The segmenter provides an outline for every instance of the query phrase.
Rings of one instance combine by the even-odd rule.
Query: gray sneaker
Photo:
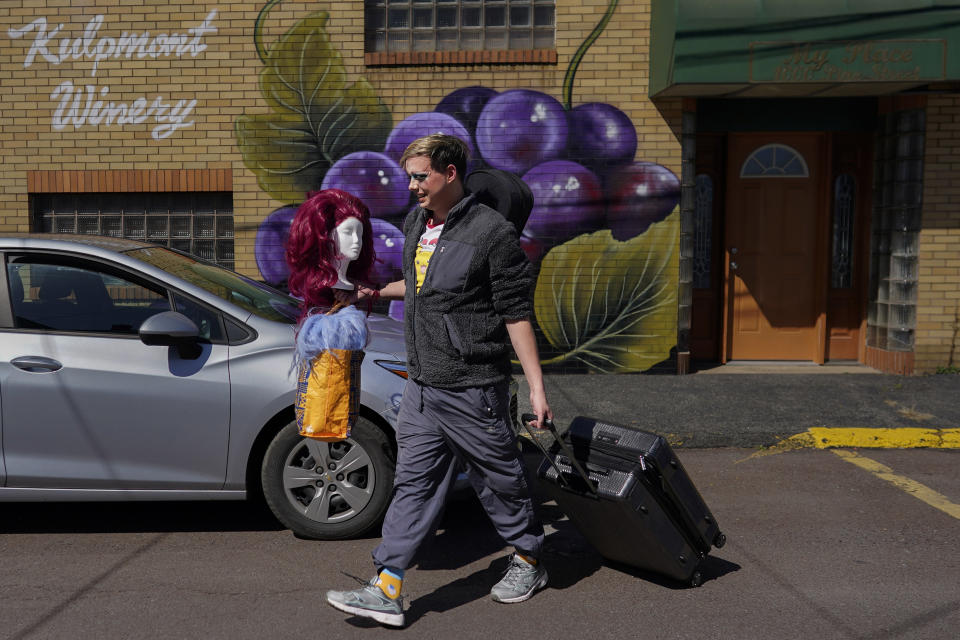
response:
[[[376,577],[360,588],[350,591],[335,591],[331,590],[327,592],[327,603],[341,611],[359,616],[372,618],[376,621],[386,625],[401,627],[405,625],[402,601],[402,597],[395,599],[388,598],[376,584]]]
[[[524,561],[514,554],[504,577],[491,589],[491,596],[493,600],[503,603],[517,603],[527,600],[538,590],[546,586],[548,579],[548,574],[542,564],[532,565]]]

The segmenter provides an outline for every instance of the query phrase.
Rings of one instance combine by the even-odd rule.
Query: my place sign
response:
[[[759,41],[750,43],[750,82],[761,83],[925,82],[944,80],[946,76],[946,44],[944,40],[859,40],[853,41],[799,42],[781,42]]]

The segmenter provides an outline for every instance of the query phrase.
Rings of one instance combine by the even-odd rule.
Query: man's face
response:
[[[432,168],[428,156],[414,156],[406,160],[404,168],[410,177],[409,188],[416,196],[419,205],[425,209],[432,211],[441,211],[445,213],[456,202],[452,201],[455,195],[451,186],[455,178],[456,170],[449,166],[446,172],[441,172]]]

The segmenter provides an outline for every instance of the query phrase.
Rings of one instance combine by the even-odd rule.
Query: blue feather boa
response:
[[[363,350],[368,344],[368,332],[365,313],[354,306],[347,306],[330,315],[318,313],[307,316],[302,322],[297,332],[294,369],[304,362],[310,362],[325,350],[334,349]]]

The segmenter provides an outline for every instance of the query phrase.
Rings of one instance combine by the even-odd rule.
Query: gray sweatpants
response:
[[[384,520],[381,543],[372,553],[378,571],[387,568],[405,570],[412,565],[418,549],[427,536],[434,533],[448,493],[460,469],[458,462],[463,462],[472,486],[501,537],[523,555],[539,558],[544,536],[542,525],[535,516],[514,432],[510,425],[508,383],[454,390],[437,389],[410,380],[406,385],[398,416],[398,457],[393,497]]]

